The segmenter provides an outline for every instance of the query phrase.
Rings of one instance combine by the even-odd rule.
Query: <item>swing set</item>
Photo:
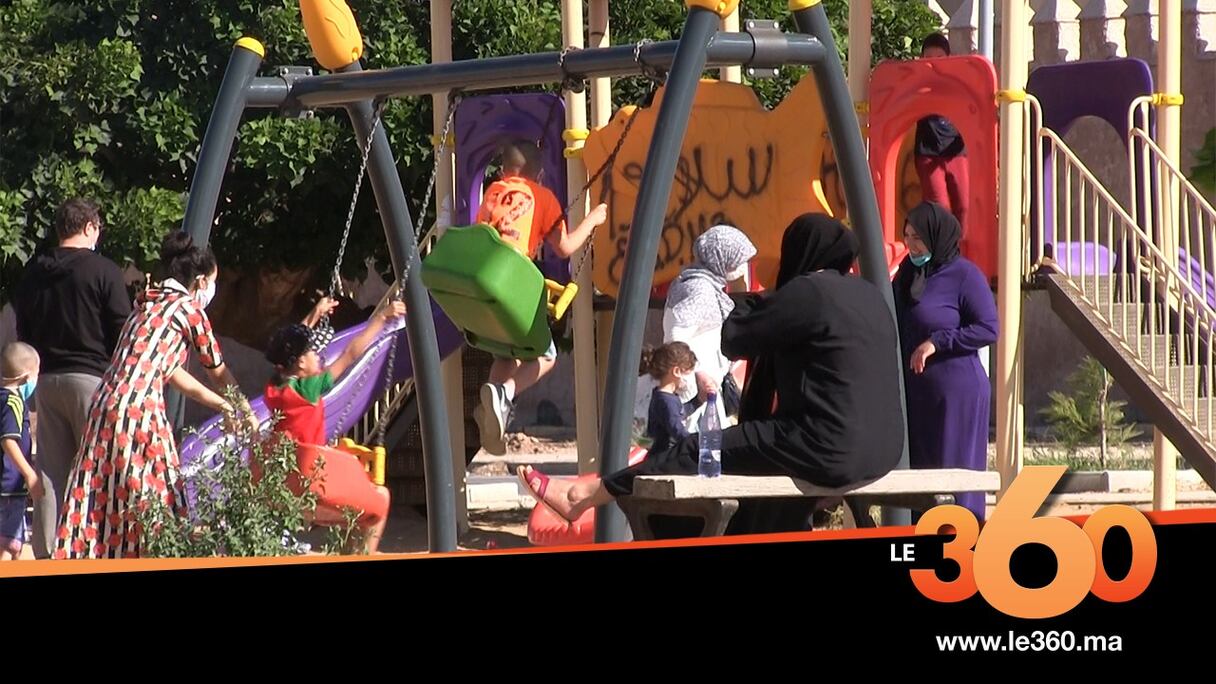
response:
[[[629,453],[637,363],[662,225],[694,96],[704,68],[742,65],[757,74],[789,64],[810,66],[823,102],[852,223],[862,244],[861,272],[891,299],[880,220],[860,133],[828,20],[820,0],[789,0],[798,31],[790,34],[771,27],[740,32],[718,31],[720,20],[735,11],[739,0],[685,0],[689,9],[681,39],[616,46],[363,70],[361,36],[349,7],[339,0],[300,0],[303,22],[318,63],[330,73],[315,75],[308,69],[285,67],[274,76],[257,76],[266,52],[252,37],[239,39],[229,60],[192,180],[183,227],[199,245],[208,241],[225,171],[240,120],[247,109],[273,109],[291,117],[319,108],[343,108],[351,119],[362,153],[350,208],[339,246],[330,291],[335,292],[358,197],[365,175],[373,188],[396,277],[390,296],[403,298],[407,310],[405,330],[422,437],[426,475],[429,545],[432,551],[456,550],[456,505],[440,359],[448,352],[436,330],[454,324],[469,345],[497,354],[525,359],[538,357],[552,342],[551,323],[562,323],[578,293],[577,280],[592,251],[588,243],[568,279],[546,278],[528,255],[521,254],[485,224],[447,228],[424,259],[421,253],[436,228],[416,232],[382,119],[389,99],[449,93],[450,104],[437,145],[436,161],[419,214],[429,205],[463,94],[560,82],[563,91],[579,92],[588,79],[644,75],[658,83],[665,72],[665,88],[640,183],[616,305],[603,403],[599,463],[602,474],[623,468]],[[372,481],[383,478],[383,434],[398,406],[380,414],[367,448],[348,443]],[[618,511],[603,511],[595,518],[598,541],[623,540],[627,525]],[[567,204],[567,211],[584,201],[584,194],[613,164],[630,131],[626,127],[611,154]],[[395,380],[398,329],[390,332],[384,382]],[[371,363],[355,369],[358,385],[372,381]],[[587,131],[565,130],[566,142],[581,142]],[[344,425],[354,403],[346,402],[339,423]],[[431,297],[442,312],[432,310]]]

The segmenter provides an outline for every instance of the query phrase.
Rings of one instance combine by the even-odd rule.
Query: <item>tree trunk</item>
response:
[[[1100,444],[1099,457],[1101,469],[1105,470],[1107,461],[1108,445],[1108,433],[1107,414],[1108,404],[1107,400],[1111,385],[1107,372],[1103,369],[1101,374],[1102,382],[1102,389],[1098,397],[1099,425],[1098,424]]]

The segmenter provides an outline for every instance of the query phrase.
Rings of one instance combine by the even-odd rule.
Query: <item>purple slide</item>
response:
[[[363,356],[338,380],[334,388],[324,396],[326,411],[326,432],[331,439],[348,431],[367,411],[387,386],[386,369],[390,348],[396,346],[392,382],[400,382],[412,376],[412,366],[404,318],[387,327]],[[189,435],[184,439],[180,449],[181,467],[187,473],[203,464],[210,465],[216,450],[215,442],[221,434],[220,420],[218,416],[209,420],[200,427],[197,435]],[[432,301],[440,357],[444,358],[460,349],[464,342],[462,334]],[[340,355],[350,341],[365,329],[367,324],[363,323],[337,333],[322,354],[326,364]],[[262,398],[251,399],[252,409],[263,422],[271,417]]]

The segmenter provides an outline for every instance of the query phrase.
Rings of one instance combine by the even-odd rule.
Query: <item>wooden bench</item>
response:
[[[843,499],[846,505],[846,526],[872,527],[876,524],[868,512],[873,505],[901,507],[923,512],[938,505],[954,503],[954,492],[999,492],[1001,476],[996,472],[982,472],[963,469],[895,470],[880,479],[841,488],[824,487],[786,476],[748,476],[726,475],[716,478],[702,478],[695,476],[647,476],[635,478],[633,495],[619,498],[618,503],[629,519],[636,540],[654,539],[649,517],[657,515],[697,518],[703,521],[702,537],[721,536],[738,508],[740,499],[775,498],[810,498]]]

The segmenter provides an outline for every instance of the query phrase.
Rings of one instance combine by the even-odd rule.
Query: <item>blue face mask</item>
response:
[[[18,392],[22,398],[23,402],[28,403],[33,395],[37,384],[37,381],[27,381],[18,387]]]
[[[932,253],[927,253],[920,255],[914,255],[909,258],[915,267],[922,267],[930,261],[932,257]]]

